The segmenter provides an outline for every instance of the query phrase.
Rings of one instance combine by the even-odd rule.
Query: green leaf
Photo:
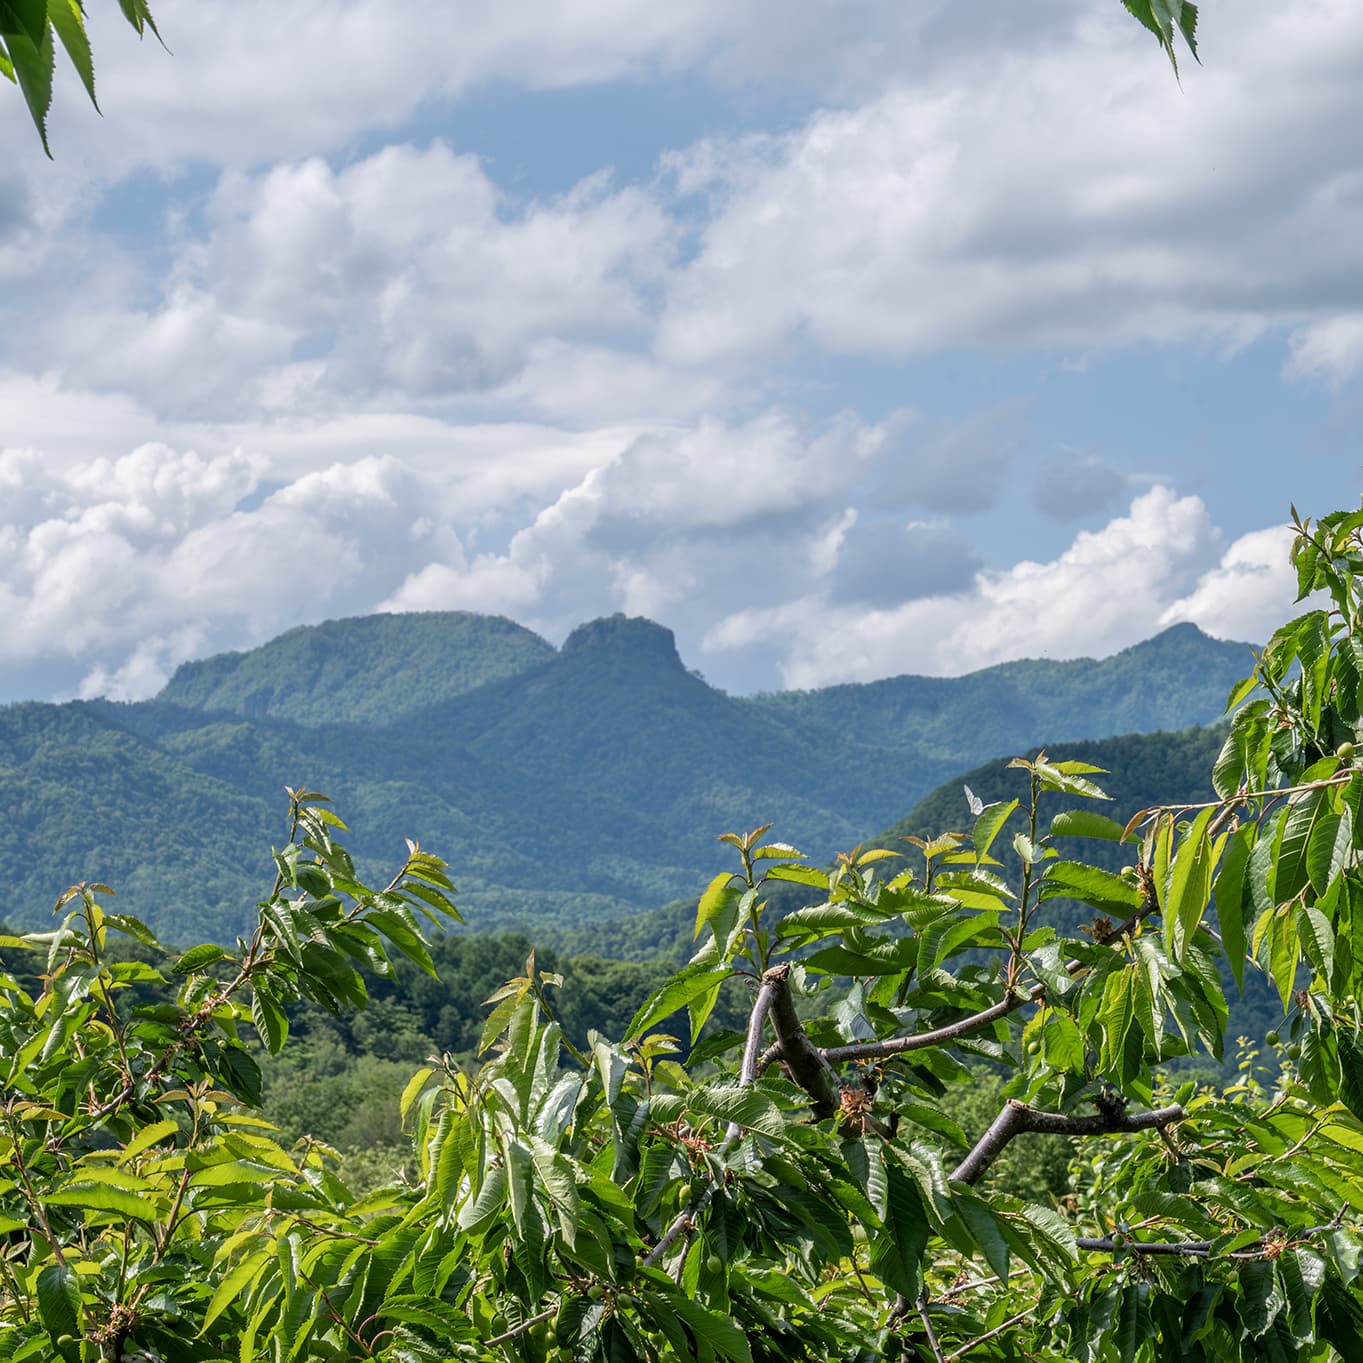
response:
[[[245,1257],[220,1280],[211,1298],[199,1332],[199,1337],[203,1336],[214,1321],[251,1285],[261,1276],[268,1264],[274,1262],[275,1254],[273,1246]]]
[[[1052,835],[1075,836],[1121,841],[1124,833],[1124,825],[1113,819],[1096,811],[1085,809],[1074,809],[1060,812],[1052,820],[1050,831]]]
[[[711,968],[702,964],[687,967],[667,981],[645,1002],[629,1025],[624,1038],[625,1042],[634,1040],[665,1019],[684,1008],[730,974],[728,968]]]
[[[155,1221],[159,1212],[154,1204],[135,1194],[103,1183],[77,1178],[76,1180],[47,1195],[45,1199],[49,1204],[73,1207],[88,1211],[113,1213],[143,1221]]]
[[[700,898],[698,905],[694,936],[698,937],[703,929],[723,907],[727,899],[732,898],[731,882],[734,878],[733,873],[726,872],[715,875]],[[797,868],[803,870],[809,868]]]
[[[989,806],[978,816],[973,827],[972,842],[977,858],[986,857],[994,841],[1004,825],[1019,806],[1019,801],[1015,799],[1007,803]]]
[[[119,1164],[126,1164],[147,1149],[177,1135],[179,1131],[179,1124],[174,1119],[165,1119],[142,1128],[122,1150],[118,1158]]]
[[[1363,1307],[1346,1287],[1335,1269],[1331,1268],[1327,1271],[1315,1304],[1315,1322],[1317,1335],[1337,1351],[1344,1363],[1363,1363]]]
[[[7,32],[3,34],[13,72],[23,93],[33,121],[39,132],[44,151],[51,156],[47,135],[46,118],[51,105],[54,64],[54,48],[51,29],[44,23],[42,39],[36,43],[28,34],[21,32]]]
[[[1127,1033],[1135,1015],[1135,974],[1138,967],[1133,963],[1111,972],[1104,982],[1101,1004],[1098,1019],[1103,1035],[1101,1063],[1104,1069],[1118,1072],[1122,1070]]]
[[[54,1340],[64,1335],[73,1336],[79,1332],[78,1316],[80,1303],[80,1291],[77,1276],[72,1268],[64,1264],[51,1264],[39,1273],[37,1281],[38,1311],[43,1324]]]
[[[1061,1072],[1082,1073],[1084,1068],[1084,1047],[1083,1038],[1076,1023],[1068,1013],[1053,1008],[1041,1033],[1044,1060],[1051,1068]]]
[[[698,1356],[704,1357],[707,1350],[713,1350],[732,1363],[752,1363],[751,1348],[743,1331],[731,1320],[709,1311],[683,1294],[668,1292],[667,1303],[688,1327],[696,1339],[709,1347]]]
[[[1308,851],[1314,835],[1331,814],[1331,803],[1327,789],[1319,788],[1304,793],[1289,807],[1276,860],[1274,887],[1275,898],[1280,903],[1290,900],[1309,884]]]
[[[1181,960],[1186,946],[1195,936],[1209,901],[1213,858],[1208,832],[1209,823],[1215,811],[1209,808],[1199,813],[1182,839],[1170,869],[1168,896],[1163,906],[1165,938],[1169,953],[1174,960]]]
[[[1137,1282],[1127,1282],[1122,1290],[1115,1329],[1115,1342],[1119,1363],[1132,1363],[1137,1350],[1150,1333],[1148,1312],[1144,1310],[1144,1294],[1150,1290],[1145,1285]]]
[[[1312,889],[1317,896],[1325,895],[1330,883],[1352,861],[1354,821],[1352,808],[1346,804],[1339,814],[1329,813],[1317,823],[1310,835],[1307,848],[1307,874]]]
[[[271,1055],[279,1054],[287,1039],[289,1027],[287,1016],[278,1001],[258,982],[253,989],[251,1003],[252,1020],[260,1039]]]
[[[917,1184],[894,1163],[885,1165],[886,1205],[882,1229],[870,1232],[870,1267],[886,1286],[910,1300],[917,1299],[921,1280],[921,1261],[930,1233],[930,1224]]]
[[[0,0],[0,30],[6,33],[17,32],[24,34],[35,44],[41,43],[48,21],[47,0]]]
[[[1353,1115],[1363,1121],[1363,1038],[1356,1029],[1339,1029],[1336,1034],[1337,1049],[1340,1065],[1340,1099]]]
[[[787,881],[826,891],[828,887],[829,879],[828,873],[817,868],[796,864],[783,864],[765,870],[765,878],[769,880]],[[698,913],[697,936],[702,925]]]
[[[766,1136],[779,1137],[785,1133],[785,1123],[780,1111],[769,1096],[753,1087],[726,1086],[702,1086],[683,1095],[685,1108],[692,1112],[706,1115],[756,1131]]]
[[[992,1272],[1003,1281],[1007,1281],[1009,1265],[1009,1247],[995,1214],[985,1202],[972,1192],[958,1191],[955,1196],[955,1207],[972,1238],[983,1254]]]
[[[1246,952],[1247,943],[1243,907],[1245,873],[1252,848],[1255,830],[1253,824],[1246,824],[1232,834],[1223,849],[1219,872],[1214,885],[1214,898],[1219,930],[1225,955],[1237,985],[1243,995]]]
[[[1296,925],[1299,942],[1307,958],[1327,988],[1334,972],[1335,936],[1326,916],[1313,906],[1301,905],[1296,912]]]
[[[82,82],[93,105],[98,109],[91,50],[85,28],[83,12],[77,0],[51,0],[48,10],[48,16]]]
[[[189,974],[226,958],[228,953],[220,946],[213,944],[203,944],[192,948],[180,956],[171,969],[174,974]]]
[[[1071,861],[1056,861],[1048,865],[1039,890],[1043,898],[1063,897],[1080,901],[1099,908],[1130,912],[1142,906],[1143,897],[1136,885],[1120,876],[1093,866]]]

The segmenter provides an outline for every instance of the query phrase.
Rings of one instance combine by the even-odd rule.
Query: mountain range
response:
[[[0,708],[0,883],[8,891],[0,919],[36,927],[59,892],[75,880],[105,880],[118,890],[117,907],[142,917],[169,939],[228,938],[242,928],[273,872],[268,850],[284,836],[285,784],[324,790],[353,829],[351,847],[375,877],[399,858],[407,835],[449,860],[472,927],[601,926],[690,893],[726,861],[717,834],[771,822],[777,835],[822,861],[886,828],[942,782],[987,760],[1046,744],[1210,723],[1220,715],[1228,689],[1252,664],[1246,645],[1214,641],[1185,624],[1105,660],[1013,662],[955,679],[908,677],[808,691],[730,697],[684,666],[670,631],[648,620],[615,616],[580,625],[559,648],[507,619],[464,613],[368,616],[293,630],[257,649],[184,664],[154,700],[23,703]]]

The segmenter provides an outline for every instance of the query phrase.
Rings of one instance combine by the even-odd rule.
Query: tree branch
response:
[[[810,1097],[814,1117],[819,1120],[832,1116],[839,1107],[836,1081],[827,1058],[809,1039],[796,1012],[788,985],[789,964],[782,964],[768,971],[763,978],[763,989],[771,988],[770,1018],[776,1034],[780,1057],[793,1079]],[[760,1068],[760,1059],[755,1056],[752,1073],[754,1079]]]
[[[977,1183],[1000,1153],[1015,1136],[1027,1132],[1081,1136],[1135,1132],[1152,1128],[1161,1128],[1183,1119],[1185,1111],[1177,1105],[1128,1116],[1116,1106],[1105,1107],[1092,1114],[1079,1116],[1041,1111],[1010,1098],[995,1120],[951,1176],[952,1180],[973,1185]]]
[[[1155,1242],[1144,1242],[1128,1239],[1121,1245],[1115,1244],[1111,1236],[1098,1237],[1077,1237],[1075,1243],[1077,1248],[1084,1251],[1154,1255],[1170,1255],[1190,1257],[1207,1257],[1210,1253],[1213,1241]]]
[[[988,1008],[927,1032],[824,1049],[823,1055],[831,1064],[862,1059],[881,1059],[909,1051],[952,1042],[991,1025],[1027,1003],[1044,1001],[1046,991],[1045,985],[1038,984],[1031,989],[1013,993]],[[1098,945],[1110,945],[1131,932],[1139,922],[1158,910],[1158,902],[1152,886],[1141,905],[1126,919],[1094,939]],[[1087,968],[1083,962],[1073,959],[1065,964],[1068,974],[1075,975]]]

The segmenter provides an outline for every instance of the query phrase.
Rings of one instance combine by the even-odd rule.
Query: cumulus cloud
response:
[[[90,386],[132,394],[159,412],[231,417],[250,411],[362,406],[385,397],[409,404],[484,392],[512,382],[547,338],[591,338],[637,332],[647,323],[646,293],[657,284],[671,257],[674,228],[658,205],[641,192],[596,176],[551,199],[514,203],[492,182],[480,161],[437,142],[423,149],[394,145],[336,171],[319,158],[224,175],[205,208],[206,231],[181,243],[164,286],[148,306],[129,297],[83,298],[28,339],[31,352]]]
[[[788,649],[782,677],[788,686],[810,687],[904,673],[952,675],[1021,657],[1103,656],[1135,643],[1177,620],[1191,620],[1221,636],[1260,638],[1267,620],[1280,618],[1293,593],[1284,594],[1284,574],[1273,563],[1287,551],[1277,530],[1244,536],[1222,555],[1221,537],[1201,499],[1157,487],[1133,500],[1127,513],[1095,531],[1082,531],[1065,551],[1047,562],[1022,561],[1005,570],[980,570],[964,589],[852,611],[815,592],[770,608],[735,611],[709,631],[705,648],[715,654],[760,644]]]
[[[1242,535],[1229,545],[1217,565],[1202,574],[1192,592],[1170,606],[1161,617],[1161,625],[1189,621],[1215,637],[1263,643],[1290,616],[1297,593],[1296,575],[1288,556],[1294,532],[1286,525],[1258,530]]]
[[[1043,347],[1209,339],[1239,345],[1273,325],[1294,325],[1359,301],[1363,206],[1356,165],[1336,156],[1336,130],[1363,119],[1363,92],[1343,74],[1363,57],[1363,12],[1341,0],[1316,6],[1309,23],[1252,4],[1216,34],[1222,59],[1189,79],[1182,96],[1170,96],[1167,70],[1133,61],[1123,33],[1105,20],[1078,24],[1052,47],[985,48],[921,79],[815,115],[790,133],[701,144],[670,163],[684,191],[705,195],[709,210],[698,252],[674,283],[659,333],[660,352],[683,361],[753,361],[797,333],[839,353],[901,355],[960,345]]]
[[[369,610],[418,565],[459,553],[457,538],[438,517],[440,490],[392,458],[370,458],[318,470],[270,490],[260,486],[258,468],[243,454],[209,457],[146,445],[121,458],[51,468],[29,451],[0,453],[0,669],[20,676],[40,661],[64,662],[68,690],[136,697],[155,690],[175,663],[203,652],[255,643],[301,620]]]

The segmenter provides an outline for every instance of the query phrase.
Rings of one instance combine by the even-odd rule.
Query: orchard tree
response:
[[[63,896],[55,929],[0,943],[7,960],[37,952],[36,985],[1,975],[0,1358],[120,1363],[383,1359],[390,1363],[871,1360],[1325,1360],[1363,1357],[1363,823],[1355,746],[1363,699],[1363,511],[1298,522],[1293,556],[1307,612],[1277,631],[1230,702],[1234,710],[1206,804],[1106,817],[1098,770],[1043,754],[1016,761],[1019,797],[990,806],[968,796],[966,824],[895,854],[853,851],[822,871],[765,833],[727,834],[737,870],[713,879],[698,902],[695,958],[644,1003],[624,1036],[569,1045],[552,1015],[555,980],[534,964],[491,997],[477,1064],[438,1057],[412,1077],[400,1102],[417,1174],[357,1200],[339,1181],[335,1154],[312,1139],[286,1150],[258,1114],[259,1054],[284,1047],[291,1001],[362,1007],[366,972],[387,973],[391,950],[429,967],[421,925],[452,913],[446,868],[415,845],[383,888],[365,886],[338,840],[345,828],[315,795],[291,793],[291,830],[250,938],[130,964],[109,952],[111,933],[160,949],[146,926],[111,911],[105,886],[81,885]],[[1268,976],[1283,1005],[1280,1071],[1266,1078],[1249,1057],[1224,1089],[1170,1078],[1191,1055],[1223,1058],[1228,993],[1254,972]],[[1009,1196],[988,1178],[1000,1151],[1040,1133],[1065,1133],[1077,1146],[1069,1190],[1044,1206]],[[949,1096],[983,1067],[1007,1077],[1006,1098],[985,1130],[961,1130]],[[1128,849],[1131,865],[1114,875],[1075,853],[1096,838]],[[723,989],[749,991],[744,1029],[716,1028],[713,1011]],[[808,902],[779,918],[768,905],[776,886]],[[1057,794],[1094,803],[1048,815]]]

